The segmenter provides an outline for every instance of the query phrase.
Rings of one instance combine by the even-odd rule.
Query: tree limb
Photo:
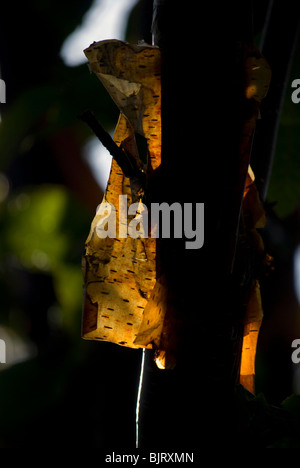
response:
[[[123,148],[117,145],[108,133],[104,129],[91,110],[87,110],[77,117],[88,125],[100,141],[110,153],[116,161],[122,170],[125,176],[133,179],[137,179],[140,183],[143,188],[145,185],[145,173],[139,169],[134,158]]]

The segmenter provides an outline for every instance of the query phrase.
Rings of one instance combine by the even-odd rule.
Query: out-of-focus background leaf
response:
[[[101,144],[95,146],[91,133],[77,117],[85,108],[92,108],[107,131],[113,131],[118,117],[118,111],[106,92],[94,75],[90,75],[86,61],[71,66],[65,63],[60,53],[65,40],[86,19],[85,15],[93,5],[89,0],[60,2],[43,0],[39,2],[31,0],[17,5],[5,1],[1,7],[0,24],[0,74],[6,83],[6,104],[0,104],[0,338],[6,341],[6,364],[0,362],[0,447],[10,447],[86,445],[90,447],[135,447],[135,404],[140,364],[140,352],[107,343],[94,343],[81,340],[81,316],[82,294],[81,257],[90,224],[103,193],[99,171],[92,166],[90,148],[101,159]],[[299,371],[291,364],[290,349],[292,338],[300,336],[299,306],[294,287],[294,252],[299,241],[300,162],[300,106],[292,103],[288,86],[279,132],[278,141],[268,195],[268,202],[274,203],[264,238],[275,260],[275,272],[263,287],[266,300],[266,315],[259,346],[258,365],[258,388],[276,405],[296,390],[300,392]],[[141,39],[151,43],[150,25],[152,12],[152,0],[131,1],[130,16],[123,18],[127,26],[125,38],[132,43]],[[99,1],[98,6],[106,5],[99,17],[99,33],[90,41],[102,39],[101,26],[113,6],[126,0]],[[256,26],[259,35],[267,3],[256,1]],[[300,47],[298,42],[290,80],[300,77]]]
[[[130,41],[151,40],[149,23],[152,11],[152,1],[89,1],[43,2],[30,1],[17,7],[8,1],[2,8],[0,22],[0,61],[1,77],[6,82],[6,104],[1,104],[0,145],[0,337],[6,344],[6,363],[0,363],[0,447],[27,447],[31,445],[63,446],[76,444],[103,447],[115,440],[116,446],[135,447],[135,405],[141,353],[104,343],[103,347],[81,339],[81,315],[83,284],[81,269],[81,254],[97,206],[101,201],[111,157],[101,155],[101,144],[95,141],[90,131],[77,117],[86,109],[91,107],[108,131],[113,131],[118,119],[118,110],[96,77],[90,73],[82,50],[95,40],[126,37],[121,31],[115,30],[116,36],[104,38],[101,29],[116,8],[125,13],[118,20],[126,34],[128,18],[131,12]],[[68,65],[62,51],[68,37],[88,20],[89,11],[93,11],[94,21],[99,21],[99,32],[76,51],[81,61]],[[103,174],[91,164],[92,155],[102,161]],[[146,37],[141,36],[143,28],[148,31]]]
[[[285,217],[290,215],[299,207],[300,193],[300,186],[299,182],[300,170],[300,155],[299,151],[300,145],[300,106],[292,102],[291,95],[294,88],[291,87],[292,81],[296,78],[300,76],[300,42],[298,40],[287,86],[286,94],[281,115],[280,123],[274,161],[272,169],[272,175],[269,186],[268,195],[270,202],[276,203],[274,210],[281,217]]]
[[[267,224],[263,234],[267,250],[273,258],[273,265],[274,269],[262,283],[264,318],[258,345],[256,386],[272,404],[279,405],[288,395],[300,392],[300,366],[291,362],[291,342],[300,336],[300,277],[299,273],[300,213],[300,106],[292,102],[291,96],[293,89],[291,85],[293,80],[300,75],[300,41],[299,33],[296,45],[287,83],[280,119],[271,174],[267,194]]]

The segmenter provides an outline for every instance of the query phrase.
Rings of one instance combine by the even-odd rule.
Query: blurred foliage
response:
[[[300,105],[292,102],[291,95],[294,89],[290,86],[294,79],[300,76],[300,41],[298,39],[290,72],[290,76],[287,83],[287,88],[280,119],[280,123],[274,158],[268,191],[268,199],[271,203],[275,203],[274,210],[281,218],[291,215],[299,207],[300,195],[300,186],[299,182],[300,178]]]
[[[2,213],[1,219],[3,228],[0,235],[2,249],[1,256],[2,271],[7,281],[7,272],[14,268],[21,268],[29,272],[46,274],[52,276],[55,295],[61,310],[60,315],[61,323],[71,331],[74,326],[74,314],[79,313],[82,299],[82,276],[78,260],[82,250],[82,238],[87,229],[89,218],[87,213],[62,185],[54,185],[42,184],[35,187],[27,187],[9,196]],[[10,282],[14,285],[14,276],[10,276]],[[78,327],[74,330],[78,335]]]
[[[91,0],[62,2],[38,1],[21,4],[17,17],[12,2],[3,6],[0,21],[0,54],[1,74],[7,85],[6,104],[1,105],[0,145],[0,292],[2,299],[0,309],[0,322],[10,338],[9,361],[0,368],[0,446],[6,447],[53,444],[57,446],[78,442],[100,447],[115,436],[125,446],[134,445],[135,430],[134,415],[126,406],[134,407],[140,354],[104,345],[101,349],[93,343],[81,340],[81,316],[83,285],[81,269],[81,257],[84,245],[95,210],[102,198],[102,190],[84,157],[84,146],[92,136],[90,131],[77,117],[87,108],[93,109],[106,129],[111,131],[117,123],[118,110],[95,76],[90,74],[87,64],[73,67],[66,67],[59,54],[63,41],[80,24],[85,13],[92,4]],[[121,417],[132,420],[132,430],[125,433],[122,428],[116,431],[107,414],[109,410],[95,403],[105,396],[116,397],[123,385],[123,394],[116,406]],[[21,361],[14,362],[15,337],[22,340],[29,350]],[[86,415],[80,408],[90,397],[96,410]],[[137,15],[142,14],[141,5],[137,6]],[[131,31],[138,34],[135,21]],[[101,417],[107,422],[99,426]]]

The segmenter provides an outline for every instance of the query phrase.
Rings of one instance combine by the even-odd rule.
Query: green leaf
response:
[[[63,187],[55,186],[42,185],[37,188],[25,189],[9,198],[6,209],[6,213],[3,219],[4,231],[3,233],[2,252],[6,251],[11,252],[23,267],[33,270],[48,272],[49,271],[54,271],[63,258],[68,245],[68,237],[59,229],[63,219],[66,215],[67,198],[68,198],[67,192]]]
[[[293,212],[298,205],[300,200],[300,186],[299,182],[300,178],[300,103],[296,104],[292,102],[291,95],[294,89],[291,86],[293,80],[300,77],[300,41],[298,41],[294,56],[293,62],[288,80],[284,101],[280,118],[280,124],[275,149],[273,165],[269,184],[267,197],[269,202],[276,202],[274,210],[278,216],[283,217],[287,216]]]
[[[296,208],[299,203],[300,197],[300,135],[299,126],[293,125],[282,125],[279,131],[275,154],[268,192],[268,200],[271,202],[276,202],[274,209],[277,214],[281,217],[287,216]]]
[[[12,158],[17,154],[20,146],[25,137],[29,134],[34,125],[38,122],[45,113],[47,108],[54,102],[58,94],[57,89],[53,86],[40,86],[42,87],[32,89],[22,93],[10,106],[6,107],[5,112],[2,117],[0,128],[0,143],[1,165],[3,170]]]

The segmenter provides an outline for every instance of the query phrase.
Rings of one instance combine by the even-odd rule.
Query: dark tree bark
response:
[[[182,345],[175,370],[158,370],[152,362],[152,353],[147,351],[140,422],[140,448],[162,449],[171,448],[184,449],[236,444],[237,428],[234,391],[238,379],[243,310],[239,276],[233,267],[239,220],[241,200],[244,182],[241,178],[244,162],[239,159],[239,145],[243,121],[248,109],[241,95],[243,74],[241,66],[241,56],[244,45],[252,41],[250,2],[235,2],[201,3],[186,4],[166,0],[157,2],[154,16],[156,41],[162,50],[162,186],[157,196],[162,202],[205,203],[205,244],[200,250],[186,250],[183,241],[177,239],[160,242],[161,259],[176,306],[183,318]]]

